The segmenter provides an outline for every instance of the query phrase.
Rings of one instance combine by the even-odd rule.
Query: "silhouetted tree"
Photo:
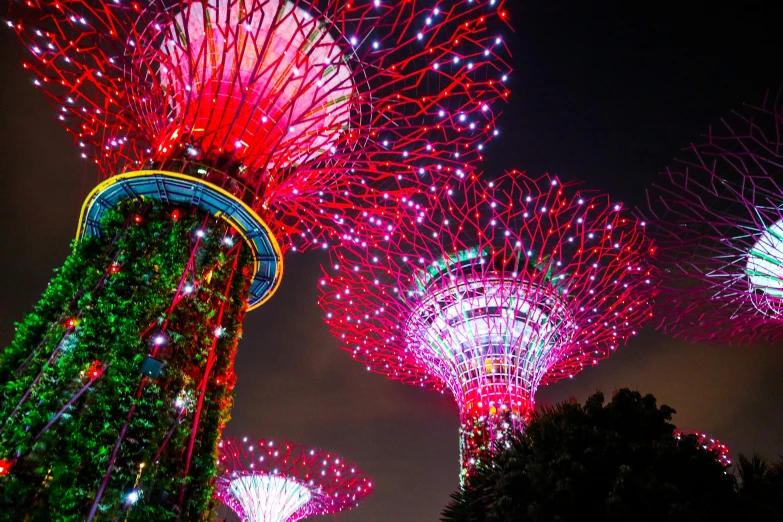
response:
[[[537,412],[519,439],[515,441],[490,464],[479,469],[466,486],[452,495],[452,500],[443,513],[444,522],[634,521],[712,522],[727,520],[742,520],[740,499],[735,480],[709,451],[702,449],[694,435],[675,440],[675,426],[670,422],[675,410],[665,405],[658,407],[654,396],[621,388],[607,405],[601,392],[590,396],[584,406],[573,401],[561,403]]]
[[[743,507],[743,516],[749,520],[761,521],[783,521],[783,457],[779,458],[777,462],[770,462],[755,452],[750,458],[740,454],[735,464],[737,473],[740,479],[739,490]]]

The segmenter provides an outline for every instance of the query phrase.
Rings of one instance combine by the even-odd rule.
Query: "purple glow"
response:
[[[372,482],[355,464],[348,462],[333,454],[287,442],[267,439],[256,440],[245,437],[242,441],[232,440],[220,442],[219,476],[216,482],[216,497],[229,507],[245,522],[294,522],[311,516],[335,513],[353,508],[374,490]]]

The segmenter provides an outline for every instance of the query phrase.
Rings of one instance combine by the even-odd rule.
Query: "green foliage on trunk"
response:
[[[0,459],[13,463],[8,473],[0,477],[0,520],[84,521],[96,496],[123,427],[127,427],[95,520],[174,520],[181,489],[186,482],[180,520],[208,520],[218,440],[228,417],[234,380],[233,359],[245,312],[245,298],[249,283],[251,257],[243,245],[233,247],[221,241],[231,230],[223,223],[193,210],[180,209],[176,220],[165,205],[130,200],[103,215],[100,235],[81,240],[52,280],[34,311],[18,324],[14,339],[0,357]],[[185,460],[203,379],[205,392],[188,478],[184,478]],[[165,363],[158,379],[145,378],[139,371],[146,356],[156,351],[155,358]],[[172,308],[180,284],[193,286],[193,290]],[[125,504],[127,494],[135,490],[142,495],[134,505]],[[206,381],[204,375],[210,358],[213,365]],[[195,248],[199,228],[206,233]],[[158,347],[154,340],[160,334],[166,341]]]

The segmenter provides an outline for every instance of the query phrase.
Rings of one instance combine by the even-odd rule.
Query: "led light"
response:
[[[219,461],[222,465],[223,471],[216,481],[216,496],[245,520],[253,522],[282,522],[322,514],[333,513],[353,507],[372,490],[372,483],[355,466],[351,466],[351,477],[343,477],[342,470],[347,465],[338,459],[315,475],[311,471],[311,466],[327,462],[325,458],[329,455],[288,442],[279,445],[279,450],[271,450],[272,442],[266,443],[262,440],[259,444],[259,450],[263,450],[263,455],[255,459],[252,445],[246,450],[240,451],[235,442],[228,441],[221,444]]]
[[[533,411],[535,392],[541,384],[570,376],[600,360],[593,347],[616,346],[619,339],[629,338],[644,318],[642,314],[623,313],[645,301],[642,293],[637,301],[626,297],[643,288],[643,279],[626,276],[628,265],[636,266],[648,259],[648,241],[634,232],[635,224],[604,203],[601,209],[585,208],[552,177],[531,178],[517,171],[486,181],[479,189],[458,184],[443,191],[456,197],[444,199],[433,215],[417,213],[414,223],[426,221],[427,226],[410,228],[405,244],[375,245],[370,253],[347,242],[340,252],[341,267],[333,277],[339,288],[323,287],[320,302],[341,345],[352,350],[354,358],[370,370],[419,386],[430,385],[453,394],[460,411],[462,479],[493,450],[505,447],[511,435],[520,431]],[[604,230],[622,232],[623,241],[601,241]],[[590,227],[577,226],[574,222],[590,211]],[[592,235],[598,238],[585,253],[585,243]],[[595,300],[596,293],[613,306]],[[611,247],[622,248],[624,257]]]

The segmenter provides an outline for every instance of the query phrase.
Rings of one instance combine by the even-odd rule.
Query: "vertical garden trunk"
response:
[[[34,311],[18,324],[15,337],[0,359],[0,459],[7,463],[0,476],[0,520],[202,520],[209,515],[218,438],[228,418],[234,381],[233,360],[246,308],[246,298],[252,274],[252,258],[241,238],[228,224],[200,211],[133,199],[103,213],[99,235],[82,238],[51,282]]]

